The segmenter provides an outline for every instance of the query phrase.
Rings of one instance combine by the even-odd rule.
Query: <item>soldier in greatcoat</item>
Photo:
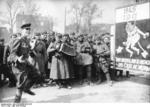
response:
[[[17,78],[17,89],[15,98],[14,102],[17,103],[19,103],[21,100],[22,94],[23,92],[27,93],[31,95],[35,95],[35,93],[30,90],[30,89],[39,77],[39,75],[35,66],[33,63],[31,63],[30,59],[33,59],[30,56],[30,48],[28,36],[30,35],[30,28],[31,24],[29,23],[30,24],[25,24],[21,26],[22,31],[21,33],[21,37],[16,38],[12,43],[11,52],[9,57],[9,61],[13,63],[12,69],[15,74]]]
[[[46,66],[48,58],[47,55],[46,46],[44,42],[40,39],[40,35],[38,34],[35,35],[36,39],[36,42],[33,50],[35,51],[36,55],[35,59],[37,63],[39,71],[40,71],[41,79],[40,83],[43,87],[44,86],[46,85],[42,83],[45,83],[46,75],[46,69],[45,64]]]
[[[89,85],[92,83],[92,76],[91,78],[92,74],[92,68],[93,58],[91,54],[92,52],[92,48],[90,44],[86,39],[85,41],[83,35],[80,35],[77,42],[76,41],[76,45],[75,45],[77,53],[76,60],[77,63],[76,64],[80,66],[78,66],[79,70],[78,69],[79,73],[79,76],[80,84],[82,84],[84,79],[85,77],[85,79]]]

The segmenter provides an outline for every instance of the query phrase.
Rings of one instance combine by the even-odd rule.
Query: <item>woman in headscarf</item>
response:
[[[56,81],[56,83],[60,89],[61,88],[64,87],[71,88],[71,86],[68,81],[68,79],[72,78],[72,76],[71,69],[69,65],[70,65],[69,62],[70,64],[69,60],[69,56],[65,55],[64,53],[60,52],[60,48],[63,43],[69,44],[68,43],[68,37],[70,36],[63,36],[63,38],[62,37],[61,33],[60,35],[59,33],[55,38],[56,41],[55,42],[50,44],[47,51],[49,54],[49,52],[54,53],[52,57],[52,62],[51,66],[50,79],[52,79]],[[61,42],[61,38],[63,39],[62,41]]]

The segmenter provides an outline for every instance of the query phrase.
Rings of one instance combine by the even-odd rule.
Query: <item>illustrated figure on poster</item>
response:
[[[149,49],[150,49],[150,43],[149,46],[148,44],[146,48]]]
[[[127,41],[122,43],[127,47],[125,48],[126,50],[130,55],[130,57],[132,57],[135,50],[138,56],[140,54],[140,50],[141,48],[142,52],[141,54],[143,58],[146,58],[148,54],[148,53],[142,46],[139,41],[141,38],[141,34],[145,40],[148,36],[149,38],[149,33],[145,33],[140,30],[135,24],[136,23],[128,22],[127,22],[125,30],[126,30],[127,36]],[[140,47],[138,48],[137,46],[136,48],[136,44]]]

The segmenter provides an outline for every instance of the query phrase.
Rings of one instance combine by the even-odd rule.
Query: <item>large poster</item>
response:
[[[134,5],[122,8],[116,9],[116,31],[115,43],[116,61],[116,65],[117,67],[126,69],[131,70],[150,71],[150,4],[149,2],[147,3]]]

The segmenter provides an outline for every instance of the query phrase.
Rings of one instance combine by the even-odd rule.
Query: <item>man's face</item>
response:
[[[69,35],[71,39],[72,38],[75,36],[71,34]]]
[[[104,40],[105,43],[109,43],[110,42],[109,38],[105,37]]]
[[[44,36],[47,41],[48,39],[48,34],[45,34]]]
[[[61,38],[57,36],[55,38],[56,42],[60,42],[61,40]]]
[[[65,42],[69,39],[68,38],[67,36],[63,36],[62,41]]]
[[[51,40],[55,40],[55,36],[51,36],[51,38],[50,36]]]
[[[40,36],[35,36],[36,41],[37,40],[40,40]]]
[[[43,33],[41,36],[42,41],[43,40],[45,39],[45,35]]]
[[[78,39],[80,42],[83,41],[83,37],[79,37]]]
[[[30,30],[31,32],[30,28],[25,28],[27,29],[23,29],[22,32],[22,36],[26,36],[30,35]]]
[[[97,39],[95,42],[97,46],[98,45],[102,42],[101,41]]]

